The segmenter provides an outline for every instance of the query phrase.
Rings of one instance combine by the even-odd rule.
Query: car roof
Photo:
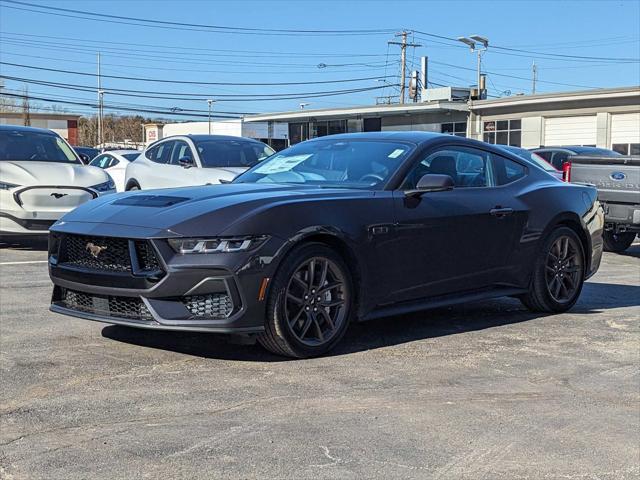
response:
[[[408,142],[417,144],[443,137],[447,137],[451,138],[454,136],[439,133],[416,131],[383,131],[381,132],[364,132],[337,134],[315,138],[306,141],[320,141],[326,139],[338,140],[342,139],[346,140],[350,139],[371,140],[391,140]]]
[[[132,149],[120,149],[116,150],[108,150],[101,153],[104,154],[114,154],[121,155],[126,154],[137,153],[139,154],[144,153],[140,150]]]
[[[54,132],[52,130],[27,126],[15,125],[8,125],[0,125],[0,131],[15,131],[28,132],[41,133],[53,135],[58,135]]]
[[[259,141],[251,138],[234,136],[228,135],[218,135],[196,134],[188,134],[186,135],[174,135],[166,137],[158,141],[161,141],[173,138],[189,138],[195,141],[219,140],[223,141],[243,141],[255,143],[263,143]]]

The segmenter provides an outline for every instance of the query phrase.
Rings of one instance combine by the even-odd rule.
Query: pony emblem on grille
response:
[[[107,246],[103,246],[95,245],[94,243],[90,242],[86,244],[86,249],[93,257],[97,259],[101,252],[107,249],[108,248]]]

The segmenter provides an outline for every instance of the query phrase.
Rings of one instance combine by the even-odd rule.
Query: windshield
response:
[[[383,185],[408,156],[414,147],[407,144],[367,140],[337,140],[326,139],[309,142],[303,142],[278,153],[236,178],[233,183],[299,183],[356,188],[369,188]]]
[[[206,140],[195,142],[202,164],[203,168],[238,167],[243,167],[247,168],[255,165],[259,162],[272,155],[275,151],[265,144],[257,142],[250,142],[239,140]]]
[[[50,133],[33,131],[13,130],[0,130],[0,161],[37,161],[82,164],[70,147],[58,136]]]

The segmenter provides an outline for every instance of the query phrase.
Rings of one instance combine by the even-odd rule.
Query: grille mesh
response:
[[[135,244],[136,252],[139,264],[142,270],[158,270],[161,268],[154,250],[152,246],[148,242],[144,241],[136,241]]]
[[[74,310],[108,317],[139,320],[154,320],[148,309],[141,299],[132,297],[107,296],[90,294],[67,289],[63,289],[61,303],[67,308]]]
[[[62,257],[64,262],[69,264],[91,269],[121,272],[131,272],[131,263],[129,255],[128,241],[122,238],[100,237],[72,235],[67,235],[64,240]],[[92,255],[92,248],[94,253],[98,252],[96,256]]]
[[[206,295],[200,295],[181,297],[181,301],[193,316],[204,319],[223,319],[229,317],[233,310],[233,303],[231,298],[225,294],[210,294]]]

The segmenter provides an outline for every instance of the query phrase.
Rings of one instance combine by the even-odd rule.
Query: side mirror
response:
[[[82,162],[82,163],[86,165],[90,163],[91,160],[89,156],[83,153],[80,153],[78,154]]]
[[[405,195],[409,197],[421,197],[424,193],[433,192],[446,191],[454,188],[454,182],[451,176],[439,174],[426,174],[420,178],[415,189],[405,191]]]
[[[183,167],[184,168],[190,168],[194,166],[194,162],[192,158],[190,157],[181,157],[179,160],[179,165]]]

